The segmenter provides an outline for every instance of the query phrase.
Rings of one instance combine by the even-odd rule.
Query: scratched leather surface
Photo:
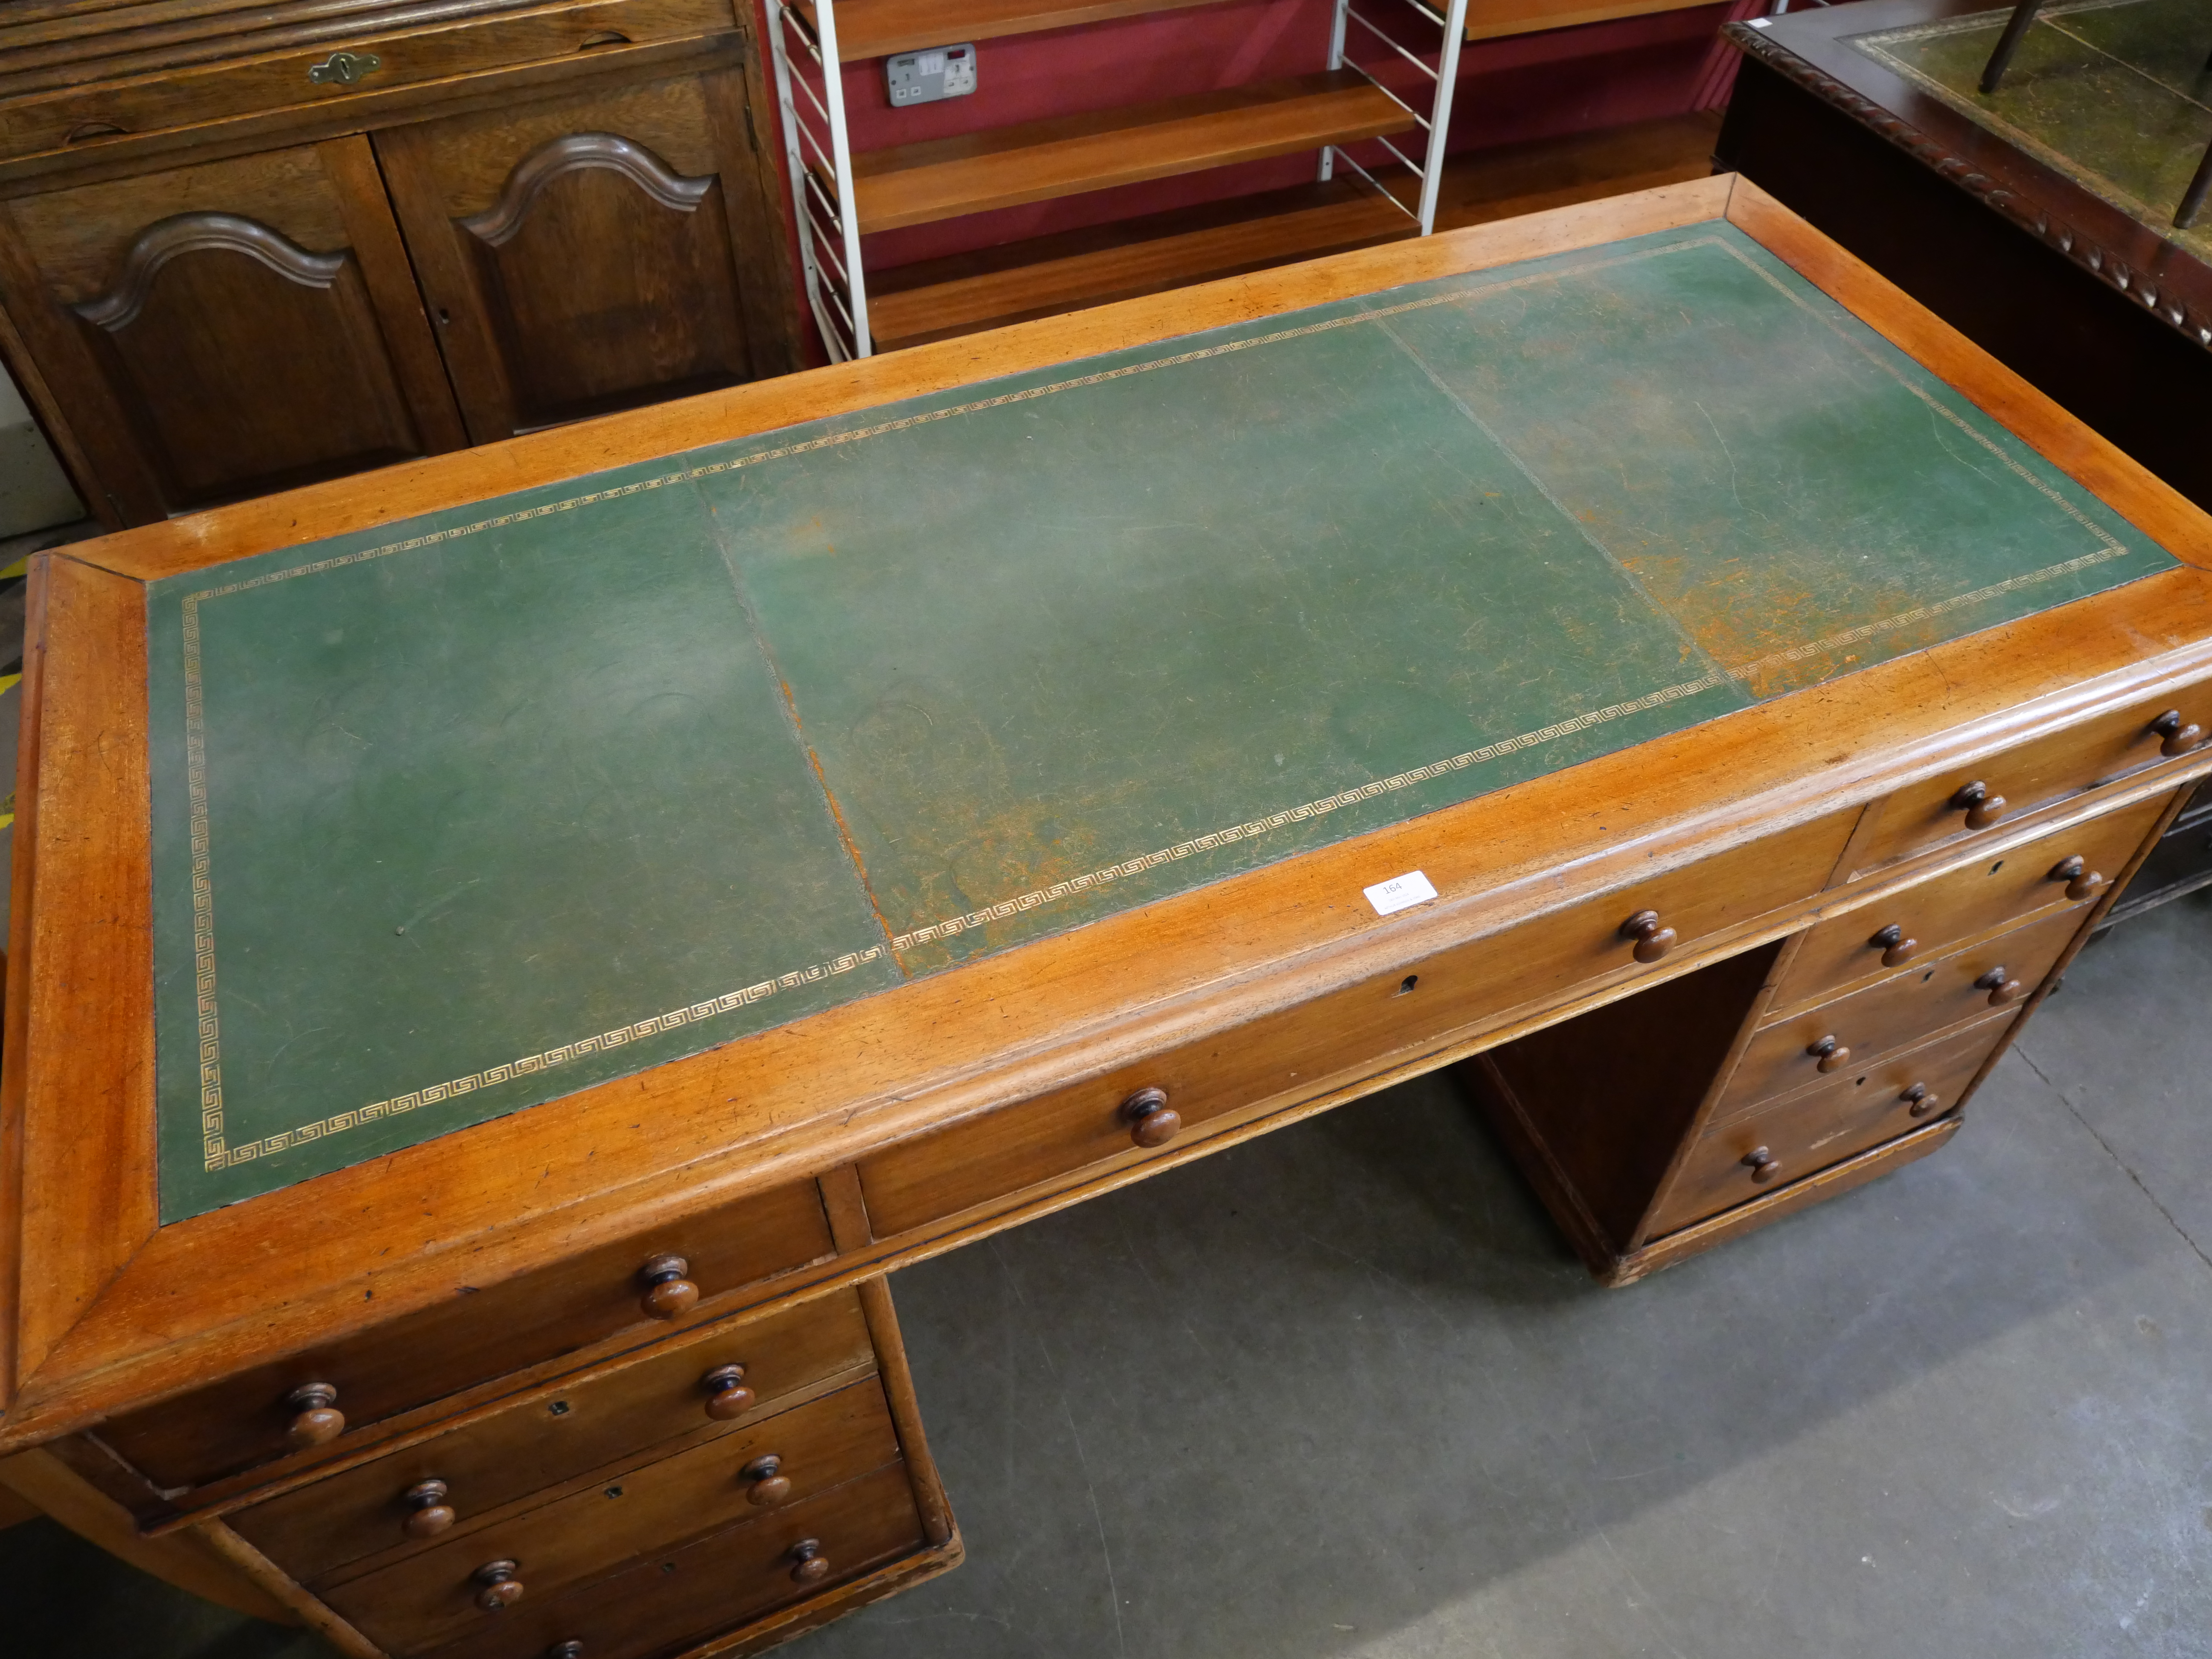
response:
[[[777,433],[159,583],[150,597],[160,1109],[164,1215],[174,1219],[754,1032],[900,981],[1619,749],[1818,680],[2167,568],[2170,558],[1737,233],[1710,224],[1208,333]],[[193,890],[195,822],[204,823],[204,887]]]
[[[2022,41],[1996,94],[1982,94],[1978,82],[2012,8],[1861,36],[1850,44],[2166,239],[2212,260],[2212,216],[2179,232],[2172,218],[2212,137],[2212,79],[2203,73],[2212,52],[2212,11],[2200,0],[2078,0],[2047,5]]]

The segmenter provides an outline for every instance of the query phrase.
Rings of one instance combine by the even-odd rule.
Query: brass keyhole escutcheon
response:
[[[352,87],[381,67],[381,58],[374,53],[358,53],[340,50],[324,61],[308,68],[308,78],[313,84]]]

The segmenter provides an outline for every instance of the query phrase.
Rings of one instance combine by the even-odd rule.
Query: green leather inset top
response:
[[[162,581],[150,593],[160,1126],[164,1218],[189,1215],[777,1024],[899,981],[1644,740],[1772,696],[2167,568],[2171,558],[1745,237],[1711,223],[1206,333],[802,427]]]
[[[2012,11],[2011,7],[1855,37],[1849,44],[2163,237],[2212,261],[2212,216],[2182,232],[2172,218],[2212,137],[2212,77],[2204,73],[2212,47],[2212,10],[2201,0],[2074,0],[2047,5],[2025,36],[1996,94],[1980,94],[1978,80]]]

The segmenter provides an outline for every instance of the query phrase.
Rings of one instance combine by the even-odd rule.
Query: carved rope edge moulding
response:
[[[2157,283],[2070,224],[1984,173],[1907,121],[1810,64],[1749,23],[1727,24],[1723,34],[1747,55],[1835,107],[1983,204],[2141,305],[2201,349],[2212,349],[2212,319],[2162,295]]]

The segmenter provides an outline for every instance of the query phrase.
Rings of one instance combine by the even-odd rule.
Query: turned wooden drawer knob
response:
[[[2067,858],[2053,867],[2048,875],[2051,880],[2065,882],[2065,896],[2070,900],[2081,900],[2091,896],[2108,884],[2100,872],[2087,870],[2084,859],[2077,855]]]
[[[1779,1173],[1781,1166],[1768,1147],[1762,1146],[1744,1155],[1740,1163],[1750,1170],[1753,1182],[1763,1183],[1770,1182]]]
[[[705,1407],[707,1416],[718,1420],[727,1420],[740,1417],[756,1404],[756,1392],[743,1384],[747,1370],[742,1364],[730,1364],[713,1369],[701,1378],[700,1388],[709,1396]]]
[[[1849,1064],[1851,1051],[1831,1034],[1808,1046],[1806,1053],[1817,1060],[1816,1069],[1822,1073],[1831,1073]]]
[[[1917,939],[1905,937],[1901,927],[1893,924],[1884,927],[1869,939],[1869,946],[1881,951],[1881,963],[1883,966],[1893,967],[1903,964],[1916,955],[1919,946]]]
[[[1661,915],[1656,910],[1645,909],[1635,913],[1622,924],[1619,933],[1621,939],[1635,940],[1632,954],[1635,961],[1646,963],[1656,963],[1666,956],[1677,942],[1676,930],[1662,926]]]
[[[682,1255],[667,1254],[654,1255],[644,1264],[640,1275],[647,1288],[640,1302],[643,1312],[649,1317],[665,1320],[676,1318],[696,1304],[701,1295],[697,1285],[688,1279],[689,1263]]]
[[[1997,822],[2005,813],[2008,805],[2004,796],[1991,793],[1984,782],[1978,781],[1966,784],[1955,793],[1950,802],[1953,810],[1965,812],[1966,827],[1971,830],[1980,830]]]
[[[484,1610],[496,1612],[511,1606],[523,1599],[525,1589],[518,1577],[519,1563],[512,1559],[501,1559],[488,1563],[477,1568],[471,1576],[474,1582],[482,1586],[475,1599],[477,1606]]]
[[[1122,1118],[1130,1127],[1131,1139],[1136,1146],[1150,1148],[1167,1144],[1183,1127],[1179,1114],[1171,1109],[1166,1091],[1156,1086],[1141,1089],[1124,1100],[1119,1110]]]
[[[428,1479],[413,1485],[402,1494],[402,1500],[410,1511],[402,1526],[404,1534],[410,1539],[422,1539],[435,1536],[452,1528],[457,1518],[454,1510],[446,1503],[449,1488],[442,1480]]]
[[[1910,1115],[1915,1118],[1923,1118],[1936,1111],[1942,1103],[1939,1097],[1929,1091],[1924,1084],[1917,1082],[1901,1093],[1899,1099],[1907,1105]]]
[[[296,1449],[325,1444],[344,1432],[347,1419],[336,1407],[338,1390],[326,1383],[309,1383],[295,1389],[287,1396],[284,1403],[296,1413],[287,1430],[288,1443]]]
[[[818,1540],[809,1538],[792,1545],[787,1557],[793,1562],[790,1575],[793,1582],[803,1585],[816,1583],[827,1577],[830,1570],[830,1564],[823,1553],[823,1547]]]
[[[2002,965],[1992,969],[1974,981],[1975,988],[1988,991],[1990,1007],[2003,1007],[2025,998],[2033,988],[2027,982],[2013,978]]]
[[[2193,723],[2185,724],[2179,709],[2166,711],[2149,725],[2148,731],[2161,738],[2160,752],[2164,757],[2175,757],[2191,752],[2205,742],[2205,732],[2202,727]]]
[[[781,1459],[773,1453],[756,1457],[740,1470],[740,1478],[748,1482],[747,1500],[755,1506],[769,1507],[781,1504],[789,1497],[792,1488],[790,1479],[781,1474]]]

